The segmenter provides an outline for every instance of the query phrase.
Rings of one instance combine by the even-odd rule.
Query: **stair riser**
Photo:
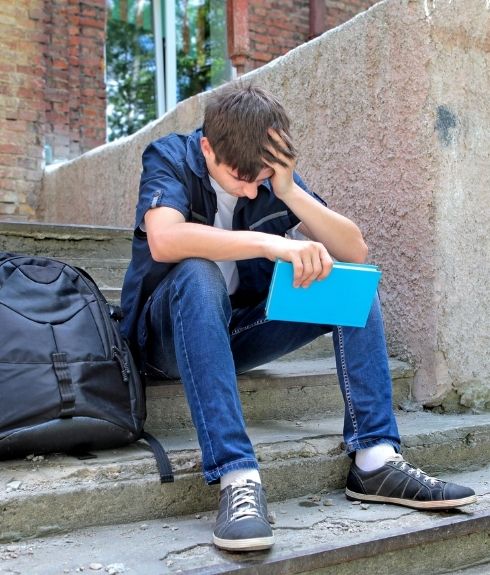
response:
[[[83,260],[74,259],[65,261],[69,264],[84,269],[94,280],[101,290],[110,289],[120,289],[122,285],[129,261],[127,260]]]
[[[239,377],[239,385],[243,410],[246,421],[277,420],[287,420],[292,421],[311,417],[329,415],[343,415],[344,405],[336,373],[323,376],[309,376],[293,378],[287,382],[278,381],[275,387],[266,380],[254,380],[254,385],[252,389],[249,382],[244,382]],[[184,394],[183,386],[179,383],[147,388],[147,409],[148,415],[146,427],[150,432],[157,432],[161,430],[187,428],[192,427],[191,417]],[[395,377],[393,379],[393,405],[396,409],[409,396],[414,377]]]
[[[0,226],[0,251],[31,255],[41,255],[65,261],[83,258],[89,258],[99,262],[106,259],[115,259],[122,258],[128,261],[131,255],[131,237],[114,237],[110,235],[94,234],[92,239],[88,235],[80,237],[76,235],[71,236],[67,234],[63,236],[47,237],[42,234],[36,233],[31,236],[7,234],[3,233]]]
[[[245,566],[219,569],[209,568],[191,570],[188,575],[239,575],[394,575],[424,575],[437,573],[443,575],[469,565],[474,565],[488,561],[488,541],[490,532],[487,521],[474,525],[470,519],[466,524],[448,528],[449,533],[444,533],[442,529],[426,530],[422,533],[415,533],[413,539],[410,534],[403,534],[390,540],[376,540],[348,546],[348,534],[341,544],[347,547],[334,548],[316,552],[309,548],[305,554],[272,561],[265,560],[252,567]],[[482,565],[481,575],[489,573],[487,565]],[[393,549],[386,553],[387,548]]]
[[[181,453],[172,459],[178,477],[174,484],[159,485],[153,459],[149,456],[139,461],[120,464],[105,472],[99,471],[92,477],[89,469],[81,469],[79,481],[71,477],[72,488],[60,486],[47,492],[38,491],[3,495],[0,505],[0,541],[8,541],[55,532],[69,531],[83,526],[114,524],[214,510],[217,506],[218,491],[216,487],[206,488],[201,475],[194,470],[199,454],[192,449],[187,455]],[[270,501],[303,496],[324,489],[331,490],[344,488],[349,461],[342,453],[337,438],[311,439],[300,442],[286,442],[281,445],[258,445],[256,449]],[[490,460],[490,428],[482,426],[477,428],[463,428],[453,432],[449,442],[444,434],[428,434],[410,438],[404,452],[406,457],[430,473],[463,470]],[[469,434],[474,438],[469,444],[466,439]]]

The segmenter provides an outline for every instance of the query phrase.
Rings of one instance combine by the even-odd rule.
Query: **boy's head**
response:
[[[203,128],[203,134],[211,146],[217,164],[224,164],[235,170],[240,179],[249,182],[255,181],[260,173],[267,167],[262,158],[272,162],[279,162],[267,149],[270,145],[277,150],[278,146],[267,131],[272,128],[280,135],[291,157],[295,157],[296,153],[290,137],[290,122],[284,108],[274,96],[261,88],[236,84],[232,84],[210,96],[206,104]]]

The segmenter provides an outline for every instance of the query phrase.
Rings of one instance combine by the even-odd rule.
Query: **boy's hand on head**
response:
[[[285,134],[280,134],[272,128],[268,130],[271,143],[267,148],[268,153],[266,157],[263,157],[264,164],[273,169],[274,173],[270,178],[274,193],[278,198],[283,199],[294,187],[293,173],[296,165],[296,155],[291,143]]]

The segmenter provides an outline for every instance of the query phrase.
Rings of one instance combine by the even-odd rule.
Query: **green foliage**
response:
[[[106,38],[106,75],[108,106],[107,112],[109,141],[134,133],[156,117],[156,85],[155,40],[152,32],[120,15],[118,3],[114,3],[114,18],[110,6]],[[225,0],[179,0],[176,4],[177,59],[177,102],[218,85],[228,79],[230,72],[230,65],[226,55],[226,25]]]
[[[155,75],[154,36],[133,23],[109,19],[107,27],[106,46],[106,57],[108,108],[108,123],[109,141],[131,134],[135,132],[156,117]]]
[[[226,25],[225,4],[224,0],[204,0],[199,3],[187,0],[182,0],[178,3],[176,16],[178,36],[177,51],[177,100],[180,101],[220,84],[228,78],[229,72],[229,63],[226,57]]]

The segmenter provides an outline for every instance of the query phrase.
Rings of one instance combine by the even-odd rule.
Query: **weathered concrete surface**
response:
[[[341,492],[321,492],[270,504],[269,509],[275,519],[273,526],[276,542],[271,551],[241,554],[221,552],[210,543],[216,515],[215,511],[178,518],[150,519],[131,524],[83,529],[71,533],[22,542],[0,545],[0,573],[18,573],[24,575],[60,575],[64,573],[124,573],[128,575],[166,575],[174,573],[205,575],[228,573],[283,575],[303,573],[322,566],[316,573],[335,575],[427,575],[437,573],[441,575],[462,566],[478,565],[457,571],[455,575],[488,575],[490,567],[481,563],[489,560],[490,467],[451,475],[447,479],[473,487],[479,497],[477,503],[451,512],[419,512],[400,507],[385,505],[354,505],[347,501]]]
[[[247,421],[277,420],[294,420],[311,417],[321,417],[327,415],[342,415],[345,409],[339,386],[334,356],[329,354],[327,345],[319,346],[330,338],[319,338],[310,349],[317,354],[322,353],[323,357],[299,360],[293,358],[289,361],[285,357],[250,371],[238,377],[238,383],[244,415]],[[147,389],[147,411],[148,415],[146,427],[152,433],[164,430],[191,427],[192,423],[183,388],[180,381],[149,382]],[[395,409],[409,403],[414,373],[408,364],[394,359],[390,359],[390,372],[393,384],[393,405]],[[301,348],[297,353],[308,353],[308,348]]]
[[[294,134],[302,157],[298,167],[311,188],[323,195],[331,206],[359,222],[370,247],[371,259],[383,267],[382,289],[390,353],[411,361],[416,368],[414,398],[428,405],[459,403],[478,410],[488,407],[490,398],[489,336],[490,304],[486,289],[490,282],[488,219],[490,215],[490,10],[488,0],[388,0],[246,77],[272,90],[292,113]],[[186,131],[199,124],[205,97],[196,96],[130,138],[101,148],[63,166],[50,168],[46,173],[38,214],[50,221],[131,226],[139,176],[141,151],[151,140],[173,130]]]
[[[429,15],[432,30],[431,41],[435,55],[431,60],[429,72],[431,79],[430,106],[434,118],[433,148],[434,158],[437,169],[434,192],[434,215],[436,254],[435,308],[437,315],[437,343],[434,356],[438,387],[432,391],[438,397],[448,389],[455,390],[461,403],[479,409],[490,406],[490,178],[490,2],[463,2],[462,9],[471,15],[469,20],[450,6],[440,11],[438,2]],[[424,376],[423,370],[420,375],[419,388]]]
[[[87,225],[10,222],[0,222],[0,252],[45,256],[60,260],[66,263],[83,268],[90,274],[106,297],[111,303],[119,305],[122,282],[130,259],[131,253],[132,230],[128,228],[119,228]]]
[[[149,124],[136,134],[97,148],[76,159],[60,165],[53,165],[46,168],[43,187],[39,200],[37,214],[40,219],[51,222],[104,225],[111,225],[119,227],[132,226],[134,216],[141,165],[141,155],[146,145],[156,138],[173,131],[186,132],[195,128],[203,111],[204,97],[200,95],[185,101],[160,119]]]
[[[132,231],[128,228],[119,228],[99,226],[70,224],[66,225],[41,223],[0,222],[0,251],[24,254],[39,255],[63,259],[91,258],[100,260],[104,258],[117,259],[123,258],[128,262],[131,254]]]
[[[206,488],[200,472],[200,454],[193,429],[158,434],[169,454],[176,477],[175,483],[160,485],[154,457],[143,445],[135,444],[122,449],[101,451],[96,459],[83,460],[61,455],[51,455],[41,460],[19,460],[2,462],[0,466],[0,540],[4,541],[65,531],[84,526],[121,523],[202,512],[216,508],[217,486]],[[261,476],[267,488],[270,501],[282,500],[322,490],[344,488],[350,459],[344,455],[341,445],[342,418],[328,417],[321,420],[251,423],[249,430],[261,468]],[[428,413],[399,413],[398,420],[406,459],[431,474],[438,475],[480,467],[490,460],[490,414],[472,415],[436,415]]]

